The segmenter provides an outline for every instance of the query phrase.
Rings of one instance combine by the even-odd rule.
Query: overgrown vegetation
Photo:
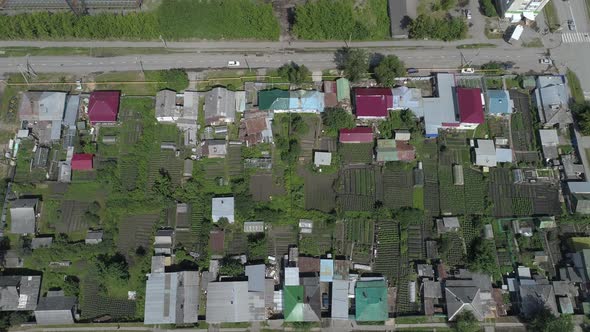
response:
[[[365,0],[361,6],[353,0],[319,0],[317,1],[308,1],[304,4],[298,5],[295,9],[295,23],[293,29],[295,36],[300,39],[317,40],[382,40],[390,37],[390,23],[386,0]]]
[[[569,69],[566,72],[566,78],[568,82],[568,84],[573,102],[578,103],[582,103],[586,100],[585,99],[584,93],[579,79],[575,73]]]
[[[467,31],[467,25],[464,18],[447,16],[443,18],[438,18],[425,15],[420,15],[409,24],[409,36],[413,39],[423,39],[427,38],[432,39],[437,39],[445,41],[451,41],[465,38]]]
[[[497,17],[498,15],[497,11],[494,5],[493,0],[480,0],[480,6],[483,14],[488,17]]]
[[[293,62],[284,65],[279,68],[277,72],[279,76],[293,84],[299,84],[303,83],[311,78],[311,71],[304,65],[299,65]]]
[[[587,101],[582,103],[577,103],[572,106],[572,111],[576,119],[581,132],[585,136],[590,135],[590,102]]]
[[[176,40],[197,38],[212,39],[278,39],[280,30],[278,22],[273,13],[271,4],[262,1],[240,0],[198,1],[186,0],[164,0],[157,10],[149,12],[118,14],[102,14],[77,16],[68,12],[53,13],[45,12],[37,12],[10,16],[6,15],[0,16],[0,35],[5,39],[121,39],[138,40],[154,40],[160,37]]]
[[[336,137],[340,129],[349,128],[353,128],[355,125],[355,121],[353,115],[349,112],[342,108],[336,107],[338,108],[329,108],[325,109],[322,115],[322,118],[325,130],[325,134],[329,136]]]
[[[375,68],[374,71],[375,77],[378,83],[385,86],[392,87],[396,84],[395,80],[396,78],[404,76],[406,73],[404,62],[400,60],[397,56],[393,55],[386,55]]]
[[[337,54],[340,69],[344,70],[344,75],[352,82],[357,82],[365,78],[369,69],[369,55],[365,49],[357,48],[349,48],[347,47],[340,50]]]

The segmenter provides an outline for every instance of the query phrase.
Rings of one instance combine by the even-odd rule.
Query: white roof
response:
[[[476,155],[476,160],[475,164],[479,166],[484,166],[493,167],[497,164],[495,147],[492,140],[481,140],[481,139],[477,141],[477,146],[479,146],[475,149]]]
[[[399,131],[395,131],[395,140],[398,141],[408,141],[411,139],[411,135],[409,131],[405,130],[397,130]]]
[[[524,30],[524,29],[521,25],[517,25],[513,33],[512,34],[511,39],[518,40],[519,40]],[[534,20],[534,16],[533,19],[531,20]]]
[[[586,193],[590,193],[590,182],[568,182],[568,187],[570,192],[573,193],[581,193],[579,194]]]
[[[286,267],[285,270],[285,280],[284,285],[287,286],[298,286],[299,284],[299,268],[297,267]]]
[[[317,166],[327,166],[331,165],[332,154],[329,152],[324,152],[316,151],[314,155],[314,164]]]
[[[522,266],[519,266],[517,272],[518,270],[518,274],[519,278],[531,278],[531,275],[530,268]]]
[[[212,216],[213,222],[218,222],[220,218],[227,218],[230,223],[234,223],[234,197],[217,197],[212,199]]]
[[[559,145],[559,141],[558,134],[556,129],[541,129],[543,130],[539,130],[540,137],[542,145],[545,146],[555,146]]]
[[[457,217],[443,217],[443,222],[445,227],[448,228],[458,228],[461,226]]]
[[[506,148],[497,148],[496,151],[496,161],[499,162],[509,162],[509,163],[513,162],[512,153],[512,149]]]

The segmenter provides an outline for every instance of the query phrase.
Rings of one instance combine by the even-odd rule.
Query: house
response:
[[[495,2],[497,11],[500,16],[504,18],[510,19],[513,23],[517,23],[521,21],[523,17],[530,21],[535,20],[536,16],[541,13],[544,7],[550,0],[499,0]]]
[[[92,170],[93,168],[93,159],[94,155],[92,154],[84,153],[80,153],[78,154],[74,154],[71,161],[71,169],[75,171],[83,171]]]
[[[540,121],[544,127],[549,128],[556,126],[565,127],[573,123],[573,118],[568,106],[569,104],[569,97],[566,82],[564,76],[558,75],[548,75],[546,76],[538,76],[536,80],[535,97],[535,103],[537,107]]]
[[[350,95],[350,83],[348,79],[346,78],[338,78],[336,81],[336,87],[337,99],[338,103],[350,103],[351,100]]]
[[[298,286],[300,285],[299,274],[300,276],[299,268],[300,267],[285,267],[284,272],[284,286]]]
[[[315,257],[303,256],[299,256],[297,260],[297,265],[299,273],[307,273],[318,274],[320,271],[320,267],[321,261],[319,258]]]
[[[283,289],[283,314],[285,322],[315,322],[320,321],[321,317],[320,288],[319,290],[319,278],[315,277],[305,277],[301,279],[301,285],[295,286],[285,286]]]
[[[543,154],[545,160],[550,160],[559,158],[558,150],[559,144],[559,140],[558,133],[556,129],[540,129],[539,132]]]
[[[212,199],[212,219],[214,223],[218,222],[221,218],[225,218],[230,223],[234,223],[234,197],[216,197]]]
[[[392,89],[393,99],[393,110],[402,110],[409,109],[419,118],[423,116],[423,108],[424,108],[422,95],[422,91],[418,88],[409,88],[405,86],[401,86]]]
[[[227,153],[227,142],[224,140],[206,140],[203,149],[204,154],[209,158],[225,158],[225,157]]]
[[[239,138],[241,141],[246,143],[246,146],[253,146],[260,143],[272,143],[273,139],[272,126],[273,114],[265,111],[253,111],[244,112],[244,116],[240,123],[239,132]]]
[[[101,230],[88,230],[87,235],[85,239],[85,244],[98,244],[102,242],[103,238],[103,231]]]
[[[38,199],[17,199],[10,202],[10,232],[14,234],[34,234],[36,229],[36,218]]]
[[[513,103],[507,90],[487,90],[487,102],[490,114],[493,115],[500,116],[510,114],[513,112]]]
[[[590,214],[590,182],[567,182],[568,188],[570,195],[570,207],[571,211],[576,213],[583,214]]]
[[[100,124],[111,124],[116,122],[119,110],[120,100],[120,91],[95,91],[90,94],[88,109],[88,115],[91,125]]]
[[[77,303],[77,298],[70,296],[64,296],[63,291],[49,291],[46,297],[40,298],[37,307],[34,312],[36,323],[39,325],[61,325],[74,324],[74,318],[76,313]]]
[[[496,304],[492,296],[492,288],[490,276],[461,269],[458,274],[454,275],[452,279],[446,279],[444,283],[448,321],[454,321],[458,315],[466,311],[470,311],[478,321],[482,321],[487,318],[491,318],[495,317]]]
[[[555,316],[559,314],[554,291],[553,285],[548,282],[540,282],[536,280],[530,280],[530,282],[523,283],[522,281],[519,283],[518,294],[520,301],[520,314],[527,318],[531,317],[541,309],[546,308]]]
[[[349,294],[350,282],[347,280],[334,280],[332,283],[331,296],[332,294],[331,305],[331,319],[338,319],[349,320]]]
[[[190,324],[198,322],[200,292],[199,287],[199,272],[195,271],[182,271],[180,272],[161,272],[151,273],[147,275],[145,300],[144,319],[144,324],[148,325],[159,324]]]
[[[258,106],[259,110],[270,111],[277,113],[320,113],[324,111],[324,94],[321,92],[313,90],[305,90],[287,91],[276,89],[271,90],[266,90],[258,92]]]
[[[266,311],[265,292],[250,292],[248,289],[249,281],[223,281],[221,282],[210,282],[207,289],[206,319],[208,323],[224,323],[243,322],[262,321],[266,320]]]
[[[41,144],[50,144],[60,139],[64,113],[66,106],[66,98],[67,94],[64,92],[52,92],[28,91],[23,93],[18,111],[20,121],[23,122],[23,128],[27,128],[31,130]]]
[[[257,222],[246,222],[244,223],[244,227],[243,229],[244,233],[263,233],[264,231],[264,222],[260,221],[255,221]]]
[[[31,311],[36,309],[38,301],[41,283],[41,276],[26,276],[2,275],[0,278],[0,311]]]
[[[424,312],[426,316],[432,316],[437,312],[441,312],[440,307],[441,306],[443,297],[442,292],[443,287],[440,281],[425,280],[422,284],[422,292],[424,307]]]
[[[216,87],[206,93],[204,107],[205,125],[217,125],[234,122],[238,108],[236,101],[236,93],[223,87]]]
[[[170,229],[161,229],[156,231],[154,242],[154,247],[155,255],[171,255],[173,251],[174,243],[174,230]]]
[[[312,233],[313,226],[313,222],[312,220],[304,219],[300,219],[299,222],[299,228],[301,233]]]
[[[585,172],[584,165],[580,163],[577,163],[575,156],[571,155],[561,155],[561,161],[564,169],[563,170],[567,181],[568,180],[582,180],[585,176]]]
[[[314,165],[317,167],[326,166],[330,166],[331,164],[332,159],[332,155],[330,152],[316,151],[314,153]]]
[[[66,161],[59,161],[58,164],[58,182],[63,183],[70,183],[71,181],[72,170],[71,167],[71,163],[70,163]]]
[[[475,154],[476,158],[475,165],[479,166],[488,167],[495,167],[497,164],[496,152],[494,144],[492,140],[488,140],[478,139],[477,142],[477,146],[475,149]]]
[[[46,248],[51,246],[53,241],[53,237],[36,237],[31,240],[31,249],[35,250],[36,249],[42,248]]]
[[[24,262],[22,252],[15,249],[11,249],[13,250],[6,250],[1,254],[0,255],[0,266],[4,268],[10,269],[17,268],[23,268],[24,266]]]
[[[356,321],[386,321],[388,317],[387,290],[387,285],[385,280],[365,280],[361,279],[356,282],[355,293],[356,310],[355,317]]]
[[[354,98],[355,112],[358,119],[384,119],[388,117],[388,111],[394,107],[393,102],[393,94],[391,89],[387,88],[354,88]]]
[[[174,90],[165,89],[160,91],[156,95],[156,108],[155,112],[156,118],[158,122],[174,122],[180,117],[181,111],[181,107],[176,103],[177,98],[177,94]]]
[[[459,129],[476,129],[478,125],[484,123],[483,107],[481,90],[478,88],[456,88],[460,122]]]
[[[438,219],[437,221],[437,225],[438,233],[441,234],[449,232],[456,232],[458,231],[460,227],[460,223],[458,217],[443,217],[442,219]]]
[[[63,147],[70,147],[74,145],[74,140],[77,134],[77,130],[76,123],[78,119],[80,104],[80,95],[71,95],[67,97],[66,107],[62,124],[63,124],[65,130],[64,133],[64,138]]]
[[[376,155],[376,159],[378,162],[397,161],[411,161],[415,159],[415,151],[414,147],[407,142],[403,141],[397,141],[390,139],[377,139]]]
[[[373,143],[374,136],[372,127],[356,127],[351,129],[341,129],[339,136],[339,143]]]
[[[513,150],[509,148],[496,148],[496,162],[499,163],[512,163],[513,161]]]
[[[423,98],[424,110],[424,117],[426,137],[438,137],[438,130],[442,128],[457,128],[459,125],[456,118],[455,105],[455,78],[453,74],[441,73],[436,74],[436,97]]]
[[[390,28],[391,38],[408,38],[408,28],[412,18],[415,18],[417,15],[417,3],[412,0],[388,0],[388,10],[391,24]]]

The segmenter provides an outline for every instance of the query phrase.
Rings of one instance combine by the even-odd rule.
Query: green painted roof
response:
[[[304,302],[304,286],[285,286],[283,290],[283,308],[284,320],[289,322],[298,321],[303,321]]]
[[[341,102],[345,100],[351,101],[350,94],[350,84],[348,79],[344,78],[340,78],[336,80],[337,89],[336,87],[337,97],[337,102]]]
[[[384,280],[374,280],[372,281],[357,281],[355,290],[356,312],[356,321],[384,321],[388,319],[387,292],[387,287]]]
[[[285,110],[289,108],[289,91],[282,90],[278,89],[274,89],[270,90],[266,90],[258,92],[258,105],[260,110]]]

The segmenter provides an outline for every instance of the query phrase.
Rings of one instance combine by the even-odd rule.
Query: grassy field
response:
[[[585,100],[584,93],[580,83],[579,79],[575,73],[569,69],[568,69],[566,73],[566,77],[572,98],[575,103],[583,103]]]
[[[549,28],[550,32],[555,32],[560,26],[560,21],[554,3],[550,1],[545,6],[543,10],[543,15],[544,13],[546,23]]]

